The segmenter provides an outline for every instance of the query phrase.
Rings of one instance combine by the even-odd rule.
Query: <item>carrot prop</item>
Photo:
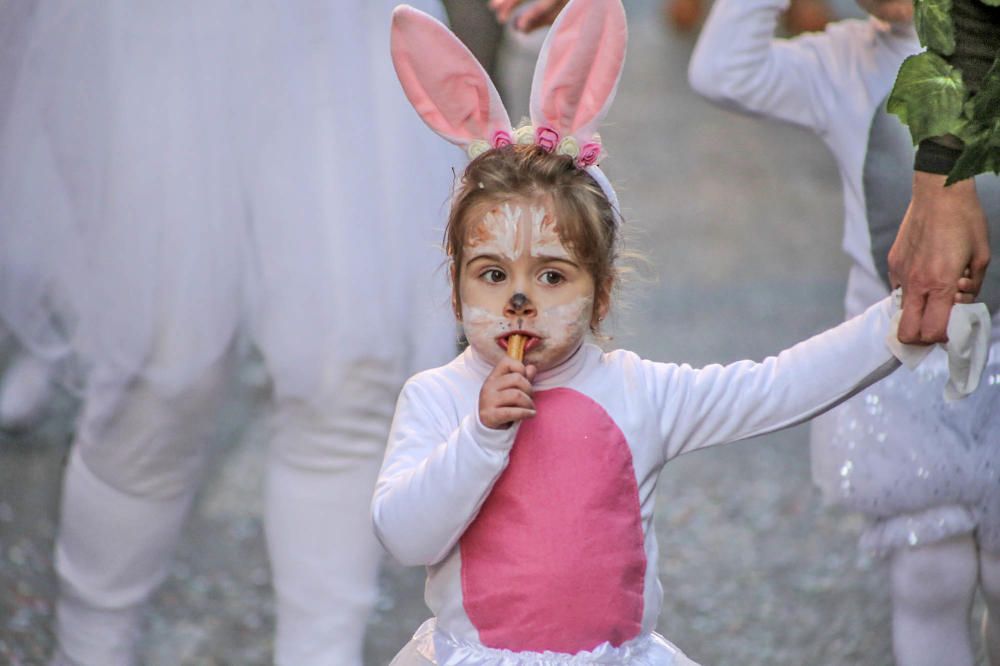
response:
[[[513,334],[508,337],[507,355],[512,358],[519,361],[523,361],[524,352],[524,348],[526,341],[526,336],[518,334]]]

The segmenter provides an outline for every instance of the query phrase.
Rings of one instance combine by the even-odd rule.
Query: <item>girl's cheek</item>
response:
[[[570,341],[584,336],[588,328],[593,307],[593,298],[582,297],[570,303],[546,309],[539,317],[539,324],[540,332],[554,342]]]
[[[492,340],[506,328],[507,324],[505,319],[497,316],[482,308],[462,304],[462,323],[467,338],[471,342],[475,340]]]

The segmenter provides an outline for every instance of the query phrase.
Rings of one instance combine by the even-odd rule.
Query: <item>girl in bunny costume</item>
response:
[[[615,281],[620,219],[613,189],[596,164],[602,152],[596,131],[614,96],[625,54],[626,20],[619,0],[572,0],[558,17],[542,49],[531,88],[531,125],[514,130],[491,82],[469,52],[439,23],[410,7],[398,7],[393,18],[392,52],[397,73],[411,103],[434,130],[473,156],[454,195],[446,238],[453,288],[453,306],[470,346],[448,365],[413,376],[401,392],[372,505],[373,522],[381,542],[402,564],[427,566],[426,601],[434,615],[394,659],[394,666],[438,665],[540,666],[567,664],[691,665],[684,653],[655,632],[664,593],[657,576],[658,548],[653,519],[658,472],[674,456],[704,447],[748,438],[804,421],[891,372],[905,352],[890,340],[895,303],[885,298],[854,319],[760,363],[746,361],[701,369],[643,360],[629,351],[604,352],[584,339],[588,330],[597,331],[608,310]],[[964,306],[957,313],[973,323],[977,347],[984,346],[982,307]],[[523,360],[507,354],[525,339]]]
[[[390,1],[176,0],[169,2],[39,0],[33,12],[24,12],[26,43],[10,89],[11,102],[0,165],[0,313],[18,320],[16,329],[67,349],[83,369],[83,407],[65,473],[55,563],[61,586],[55,614],[56,665],[121,666],[134,663],[143,605],[164,578],[205,466],[206,454],[242,336],[258,348],[272,382],[263,516],[276,603],[276,664],[361,666],[364,630],[376,599],[376,573],[381,551],[369,525],[368,507],[398,389],[412,372],[444,361],[454,350],[454,328],[447,318],[447,291],[435,247],[457,150],[438,141],[407,105],[389,59]],[[37,289],[11,279],[7,257],[33,258],[43,280]],[[437,0],[424,0],[426,11],[442,11]]]

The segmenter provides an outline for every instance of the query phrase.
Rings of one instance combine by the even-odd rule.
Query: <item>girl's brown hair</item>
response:
[[[477,213],[512,199],[542,199],[551,204],[561,241],[592,276],[596,291],[595,305],[590,324],[592,332],[598,333],[598,306],[610,300],[610,292],[618,277],[616,266],[618,251],[618,215],[597,183],[586,171],[576,167],[572,157],[550,153],[535,144],[513,145],[487,151],[473,160],[466,169],[456,191],[445,232],[445,249],[452,262],[452,291],[454,303],[459,303],[459,279],[470,221],[477,219]]]

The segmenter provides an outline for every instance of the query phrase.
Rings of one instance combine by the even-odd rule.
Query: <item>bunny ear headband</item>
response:
[[[397,6],[392,16],[391,51],[397,75],[411,104],[430,128],[445,139],[465,149],[470,157],[513,143],[538,145],[547,151],[571,156],[579,168],[586,169],[601,187],[615,211],[619,210],[616,194],[597,163],[603,152],[597,130],[614,98],[624,61],[627,38],[625,13],[620,0],[571,0],[558,16],[544,42],[535,68],[530,99],[530,124],[514,130],[497,91],[484,69],[460,40],[435,18],[406,5]]]

